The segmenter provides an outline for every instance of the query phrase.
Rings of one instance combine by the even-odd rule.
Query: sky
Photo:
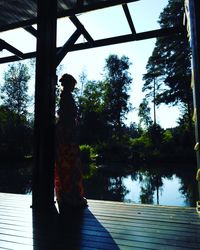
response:
[[[58,74],[68,73],[73,75],[79,83],[79,76],[81,72],[86,71],[88,80],[98,80],[102,79],[103,68],[105,64],[105,59],[111,54],[115,54],[120,57],[124,55],[128,57],[131,64],[129,71],[133,80],[130,92],[130,102],[135,109],[127,115],[126,123],[129,124],[132,122],[138,123],[139,119],[137,114],[139,105],[145,95],[142,91],[143,82],[142,78],[146,71],[145,67],[155,45],[155,39],[146,39],[148,40],[136,41],[115,45],[106,46],[98,48],[91,48],[86,50],[71,52],[67,54],[61,63],[62,67],[62,71]],[[94,39],[98,39],[126,34],[131,32],[125,17],[123,10],[121,6],[113,7],[85,13],[77,16],[86,29]],[[157,22],[160,13],[167,4],[169,0],[141,0],[137,2],[129,3],[128,6],[135,26],[136,32],[141,32],[160,28]],[[19,49],[25,52],[33,51],[36,46],[36,41],[31,35],[22,29],[21,29],[0,33],[0,38],[4,40]],[[157,121],[163,128],[169,128],[177,126],[177,119],[180,113],[178,107],[170,107],[162,104],[156,111]],[[62,46],[73,32],[75,31],[75,27],[68,18],[63,18],[58,20],[57,33],[57,46]],[[29,93],[34,94],[34,79],[32,79],[29,84]],[[3,73],[6,69],[8,65],[4,64],[0,66],[0,78],[2,79]],[[8,51],[0,52],[0,56],[10,55]],[[84,42],[85,39],[82,35],[77,42]],[[153,111],[153,102],[150,105]]]

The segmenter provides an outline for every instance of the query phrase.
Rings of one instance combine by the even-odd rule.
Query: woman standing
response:
[[[55,188],[56,196],[60,211],[61,210],[67,208],[73,207],[82,208],[87,206],[87,201],[83,194],[83,179],[81,169],[80,152],[79,145],[77,139],[77,110],[75,102],[72,93],[74,89],[76,82],[73,76],[68,74],[64,74],[59,81],[60,81],[63,88],[61,95],[60,102],[60,106],[58,112],[58,121],[56,127],[56,151],[55,174]]]

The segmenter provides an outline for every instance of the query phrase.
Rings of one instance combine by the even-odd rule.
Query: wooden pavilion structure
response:
[[[185,26],[177,27],[170,27],[163,29],[151,30],[137,34],[129,9],[128,4],[139,0],[53,0],[49,1],[33,0],[17,0],[13,1],[0,1],[0,8],[1,12],[0,19],[0,32],[8,31],[18,28],[22,28],[33,35],[37,40],[36,51],[26,53],[21,51],[4,40],[0,39],[0,50],[4,49],[10,51],[13,55],[0,58],[0,64],[36,57],[35,107],[35,123],[34,127],[35,135],[35,163],[33,171],[33,177],[32,204],[35,209],[49,209],[53,207],[54,203],[54,186],[53,182],[54,166],[54,121],[56,73],[56,68],[68,52],[73,51],[109,45],[134,41],[169,35],[186,31]],[[115,6],[120,4],[130,28],[130,33],[121,36],[111,37],[95,40],[78,19],[77,14]],[[193,59],[193,87],[196,118],[196,129],[197,157],[198,169],[200,166],[200,158],[198,144],[200,140],[200,68],[200,5],[197,0],[190,0],[186,2],[187,9],[188,31],[191,40]],[[57,18],[68,17],[75,26],[76,30],[67,40],[65,44],[61,47],[56,47],[56,40]],[[87,41],[83,43],[75,43],[82,34]],[[32,26],[37,25],[37,29]]]

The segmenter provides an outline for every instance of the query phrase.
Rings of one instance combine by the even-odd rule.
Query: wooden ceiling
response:
[[[29,26],[30,25],[36,24],[37,20],[37,0],[9,0],[7,1],[0,1],[0,7],[1,11],[0,20],[0,32],[5,31],[16,28]],[[107,0],[57,0],[57,14],[58,18],[66,16],[71,16],[77,14],[108,7],[117,5],[122,4],[127,4],[131,2],[135,2],[139,0],[111,0],[113,1]]]

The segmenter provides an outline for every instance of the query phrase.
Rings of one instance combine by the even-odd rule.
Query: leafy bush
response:
[[[85,144],[84,145],[80,145],[81,157],[82,162],[86,163],[87,161],[87,163],[93,161],[95,158],[96,154],[94,148],[92,146]]]

